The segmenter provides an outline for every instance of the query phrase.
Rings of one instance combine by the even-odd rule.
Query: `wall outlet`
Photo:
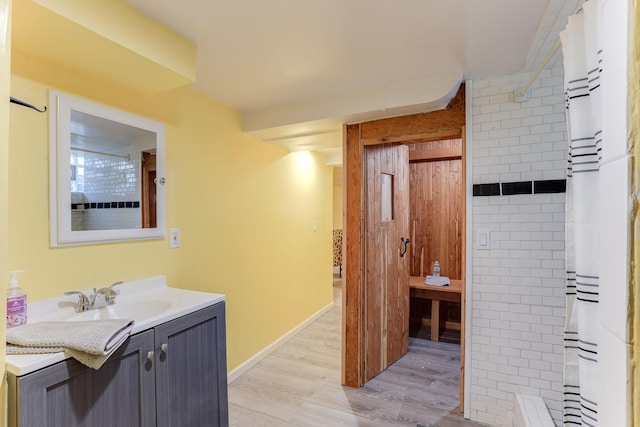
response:
[[[170,230],[170,238],[169,240],[170,248],[179,248],[180,246],[180,229],[178,228],[173,228],[171,229]]]

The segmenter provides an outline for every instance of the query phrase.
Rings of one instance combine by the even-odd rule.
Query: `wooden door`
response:
[[[155,180],[156,176],[156,153],[142,152],[142,169],[141,173],[142,181],[142,228],[157,228],[156,202],[156,184]]]
[[[364,378],[365,382],[377,375],[406,353],[408,349],[409,287],[409,255],[408,251],[409,223],[409,207],[408,150],[406,146],[385,144],[365,148],[366,169],[365,192],[365,265],[364,314],[366,319],[364,334]]]

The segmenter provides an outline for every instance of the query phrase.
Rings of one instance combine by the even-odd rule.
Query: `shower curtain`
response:
[[[599,34],[599,22],[600,0],[589,0],[584,4],[583,12],[570,17],[566,28],[561,34],[562,51],[564,56],[565,88],[569,142],[566,203],[566,265],[567,269],[564,386],[564,425],[598,426],[598,395],[597,391],[598,359],[598,314],[599,290],[598,181],[602,148],[607,136],[602,134],[601,74],[606,71],[606,64],[602,64],[602,52]]]

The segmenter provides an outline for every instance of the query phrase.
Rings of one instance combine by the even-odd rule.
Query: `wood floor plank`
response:
[[[409,342],[409,352],[361,388],[342,387],[340,380],[342,313],[339,304],[299,333],[278,349],[229,385],[229,410],[231,426],[272,427],[358,426],[375,427],[454,427],[458,426],[477,427],[481,424],[463,419],[458,409],[459,399],[460,345],[412,338]],[[334,286],[335,301],[341,302],[341,289]]]
[[[273,417],[269,415],[252,410],[236,404],[230,403],[229,406],[229,411],[230,425],[235,426],[267,427],[297,427],[298,425]]]
[[[234,404],[252,410],[257,414],[265,414],[283,420],[289,420],[295,413],[303,402],[303,399],[299,397],[293,397],[280,391],[252,385],[248,382],[241,382],[239,385],[234,383],[233,387],[229,387],[228,398],[230,404]]]
[[[341,390],[330,388],[319,388],[313,396],[313,403],[326,408],[336,411],[340,411],[349,414],[357,415],[358,417],[372,421],[389,422],[396,419],[400,409],[400,403],[395,401],[379,399],[375,396],[363,393],[357,390],[346,388]]]
[[[319,405],[312,402],[305,402],[292,421],[298,425],[308,427],[349,426],[376,427],[382,427],[389,425],[384,422],[364,418],[355,413],[347,412]]]

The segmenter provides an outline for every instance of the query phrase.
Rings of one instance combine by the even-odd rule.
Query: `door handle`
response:
[[[401,240],[404,245],[403,249],[401,250],[400,257],[404,257],[407,251],[407,247],[410,242],[410,239],[402,237],[401,236]]]

